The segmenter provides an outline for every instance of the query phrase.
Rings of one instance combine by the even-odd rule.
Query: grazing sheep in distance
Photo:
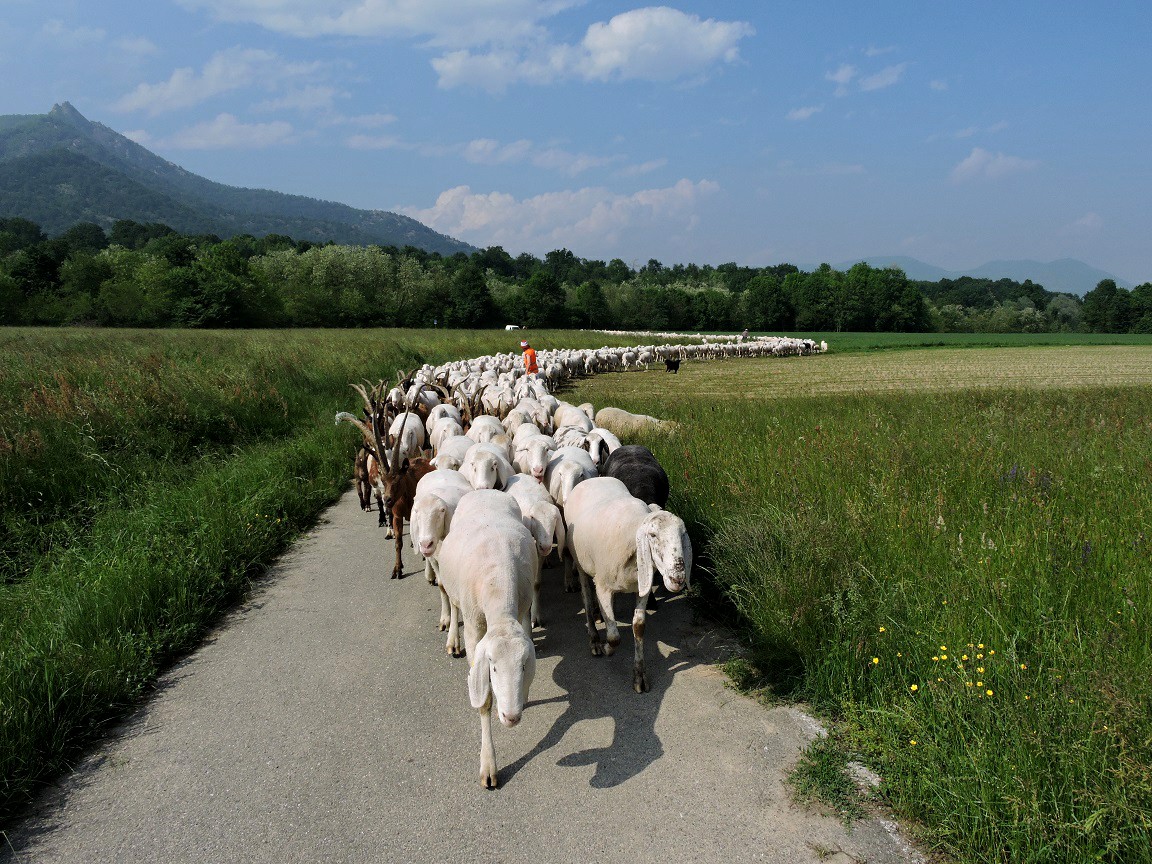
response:
[[[452,528],[440,547],[440,588],[450,603],[450,624],[446,649],[458,657],[460,652],[459,632],[462,624],[464,647],[471,664],[468,676],[469,703],[480,712],[482,738],[480,781],[487,788],[495,788],[499,782],[491,731],[491,705],[495,700],[500,721],[509,728],[519,723],[535,673],[535,650],[530,636],[533,583],[538,565],[537,542],[523,522],[519,507],[510,495],[492,490],[481,490],[466,494],[457,506]]]
[[[599,467],[601,476],[614,477],[622,481],[632,495],[646,504],[655,504],[662,508],[666,506],[669,495],[669,480],[665,471],[648,448],[641,445],[624,445],[613,451]]]
[[[620,480],[610,477],[599,477],[582,482],[572,492],[565,507],[568,555],[579,576],[584,599],[586,622],[593,656],[612,655],[621,638],[613,610],[613,596],[619,592],[637,592],[637,599],[632,625],[635,639],[633,689],[640,694],[648,691],[643,649],[647,604],[656,571],[661,573],[666,588],[674,594],[689,584],[692,561],[692,547],[683,521],[669,511],[650,508],[631,494]],[[596,629],[594,612],[598,602],[606,629],[606,644]]]

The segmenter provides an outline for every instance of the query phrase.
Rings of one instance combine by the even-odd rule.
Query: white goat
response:
[[[530,636],[533,581],[538,564],[537,543],[523,522],[515,499],[503,492],[484,490],[467,494],[461,499],[453,519],[453,526],[440,548],[440,588],[451,606],[447,650],[458,657],[460,652],[459,632],[462,624],[464,647],[469,658],[468,689],[471,706],[480,712],[482,738],[480,781],[487,788],[495,788],[499,782],[491,731],[491,707],[494,698],[501,723],[510,727],[519,723],[535,673],[535,650]]]
[[[692,560],[692,547],[683,521],[672,513],[658,508],[653,510],[631,494],[621,481],[610,476],[586,480],[573,490],[566,503],[567,550],[579,576],[584,600],[586,621],[593,655],[612,654],[621,640],[613,609],[613,597],[616,592],[637,592],[637,602],[633,615],[632,627],[635,639],[633,689],[638,693],[648,692],[643,651],[647,601],[653,586],[654,572],[659,571],[669,592],[679,592],[689,583]],[[605,624],[606,645],[596,628],[593,605],[598,602]]]
[[[517,474],[510,479],[504,490],[516,500],[527,526],[536,539],[540,562],[535,575],[532,608],[532,626],[539,626],[542,622],[539,599],[544,559],[555,549],[562,554],[566,541],[566,530],[562,515],[541,483],[526,474]]]

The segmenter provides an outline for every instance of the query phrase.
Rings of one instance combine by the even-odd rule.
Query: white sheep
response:
[[[622,446],[618,437],[609,430],[600,427],[596,427],[587,433],[585,443],[594,464],[599,468],[607,458],[609,454]]]
[[[596,477],[598,472],[588,453],[578,447],[561,447],[552,455],[545,473],[544,483],[555,504],[563,509],[566,505],[567,498],[575,487],[585,480]]]
[[[446,646],[449,653],[459,656],[462,623],[464,648],[470,660],[468,687],[471,706],[480,712],[482,738],[480,781],[487,788],[495,788],[499,780],[491,734],[491,706],[494,698],[501,723],[514,727],[520,720],[535,673],[535,650],[530,636],[533,581],[538,564],[537,543],[523,521],[517,504],[509,494],[485,489],[465,495],[457,506],[452,528],[440,548],[440,588],[450,603],[450,627]]]
[[[619,436],[627,437],[647,430],[670,431],[676,428],[675,421],[666,421],[647,415],[633,414],[618,408],[609,406],[600,409],[595,415],[595,425],[609,430]]]
[[[473,489],[461,472],[449,469],[438,469],[427,474],[419,480],[409,520],[412,548],[426,559],[425,574],[429,584],[436,584],[437,557],[440,544],[450,529],[452,516],[461,498]],[[441,630],[446,629],[448,625],[446,609],[442,607]]]
[[[487,414],[474,417],[466,433],[473,441],[479,443],[489,441],[496,437],[506,435],[507,431],[497,417]]]
[[[441,443],[448,438],[463,435],[464,431],[459,421],[450,416],[442,416],[429,424],[429,431],[428,440],[434,451],[439,451]]]
[[[459,469],[460,473],[468,480],[474,489],[501,489],[516,472],[508,458],[504,447],[494,443],[475,443],[468,451]]]
[[[539,434],[526,437],[517,445],[514,462],[519,471],[531,476],[538,484],[543,482],[546,470],[551,457],[557,446],[555,440],[550,436]]]
[[[517,501],[526,525],[536,538],[541,563],[535,575],[532,608],[532,626],[539,626],[542,622],[539,599],[544,559],[555,549],[562,553],[566,542],[566,529],[562,515],[541,483],[526,474],[517,474],[510,479],[504,490]]]
[[[440,445],[436,452],[436,456],[430,461],[439,469],[446,468],[459,469],[468,451],[476,442],[464,435],[459,435],[441,441]]]
[[[636,592],[637,598],[632,624],[635,639],[633,689],[640,693],[648,691],[643,651],[647,601],[653,586],[654,572],[659,571],[669,592],[678,592],[688,585],[692,563],[692,547],[683,520],[668,511],[650,508],[631,494],[621,481],[611,477],[599,477],[582,482],[571,492],[565,505],[567,568],[570,560],[579,575],[584,600],[586,621],[593,655],[612,654],[621,639],[613,610],[613,596],[619,592]],[[606,645],[596,628],[593,605],[597,601],[605,624]]]

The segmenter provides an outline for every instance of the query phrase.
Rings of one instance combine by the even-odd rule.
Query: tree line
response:
[[[664,264],[654,259],[636,268],[617,258],[607,262],[580,258],[564,248],[538,258],[526,252],[514,257],[499,246],[446,257],[417,248],[315,244],[281,235],[221,237],[181,234],[162,224],[119,220],[107,232],[95,223],[79,223],[53,239],[26,218],[0,218],[0,324],[164,327],[484,327],[514,323],[526,327],[689,330],[953,332],[1030,332],[1065,331],[1152,332],[1152,284],[1128,292],[1106,279],[1084,297],[1051,292],[1034,283],[968,278],[913,282],[898,268],[875,268],[863,262],[841,272],[826,264],[808,273],[788,264],[760,267]]]

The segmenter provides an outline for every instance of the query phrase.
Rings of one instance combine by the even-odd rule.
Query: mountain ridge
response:
[[[417,247],[447,255],[473,251],[475,247],[438,233],[412,218],[383,210],[361,210],[339,203],[273,191],[229,186],[201,177],[157,155],[105,125],[87,119],[68,102],[57,103],[47,115],[0,115],[0,215],[19,216],[37,221],[48,233],[59,233],[79,221],[94,221],[106,228],[117,219],[163,222],[185,233],[243,234],[286,234],[296,240]],[[118,211],[109,214],[105,201],[82,197],[74,188],[91,189],[102,184],[121,194],[112,196]],[[37,175],[28,171],[50,166],[55,186],[43,185],[40,205],[34,206]],[[88,161],[54,159],[44,155],[53,151],[81,157]],[[61,171],[76,170],[76,183],[61,183]],[[168,219],[152,218],[149,212],[169,212]],[[149,204],[133,210],[136,198]],[[59,187],[72,185],[72,195]],[[114,175],[124,178],[117,186]]]

